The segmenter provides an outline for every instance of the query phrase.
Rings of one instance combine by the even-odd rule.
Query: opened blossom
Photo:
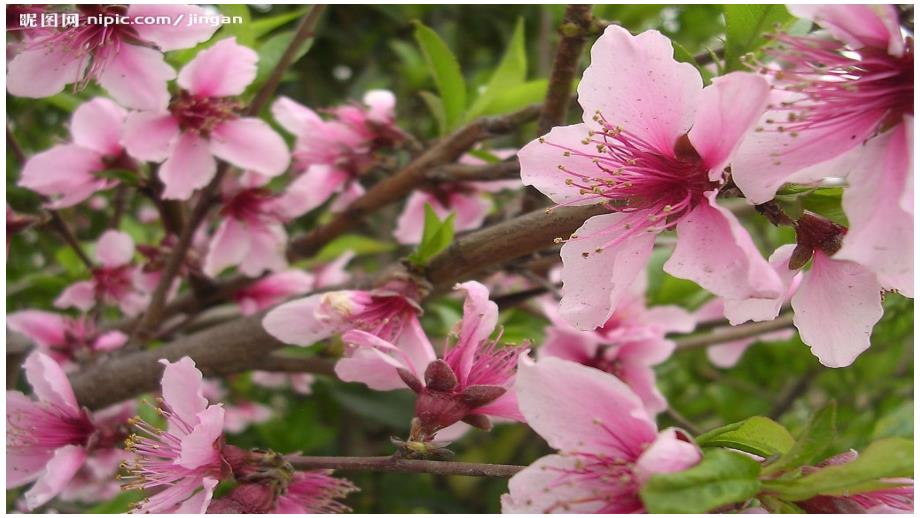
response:
[[[79,406],[67,377],[61,366],[42,352],[33,352],[24,363],[26,378],[33,389],[36,401],[17,391],[7,391],[7,489],[35,482],[24,495],[26,508],[32,510],[48,502],[65,491],[77,491],[82,480],[73,480],[90,459],[109,457],[126,435],[124,425],[133,408],[130,404],[117,406],[91,415]]]
[[[490,417],[523,421],[512,389],[518,356],[526,352],[526,347],[499,344],[499,339],[490,339],[498,320],[498,306],[489,299],[488,290],[479,282],[471,281],[456,286],[466,293],[462,320],[458,323],[457,339],[439,359],[416,317],[411,319],[406,330],[393,342],[365,331],[353,330],[342,336],[348,348],[345,357],[338,361],[335,368],[337,376],[344,381],[360,382],[375,390],[389,390],[409,388],[418,394],[411,440],[430,441],[440,431],[461,421],[482,429],[491,429]]]
[[[130,235],[114,230],[107,230],[96,243],[95,255],[98,265],[92,271],[92,279],[75,283],[64,290],[54,302],[55,306],[61,308],[75,307],[83,311],[91,310],[97,303],[117,305],[123,313],[129,316],[137,315],[146,307],[150,294],[144,290],[140,282],[140,272],[132,262],[134,251],[134,243]]]
[[[366,93],[361,105],[345,105],[329,110],[331,116],[326,120],[314,111],[286,97],[279,98],[272,106],[272,114],[281,126],[295,136],[296,142],[292,153],[295,167],[301,173],[289,187],[288,205],[301,213],[309,212],[336,195],[330,209],[340,211],[365,192],[358,178],[377,163],[375,153],[379,148],[392,146],[403,139],[403,134],[395,124],[395,97],[390,91],[373,90]]]
[[[77,5],[79,22],[73,26],[30,32],[27,40],[19,44],[18,53],[7,65],[7,90],[12,95],[36,98],[48,97],[61,92],[68,83],[80,88],[95,80],[121,105],[134,109],[163,109],[169,101],[167,82],[175,77],[175,70],[164,61],[162,52],[193,47],[209,39],[217,29],[216,25],[208,23],[171,23],[175,19],[188,20],[206,18],[207,12],[200,6],[178,5]],[[132,20],[139,16],[152,22],[147,24],[121,23],[109,25],[89,21],[88,17],[112,17],[127,17]]]
[[[92,320],[82,317],[74,319],[60,314],[37,310],[23,310],[7,314],[7,326],[10,330],[25,336],[31,340],[38,349],[59,363],[69,364],[77,359],[86,358],[95,353],[114,350],[124,345],[128,339],[127,335],[117,330],[102,332],[96,330]]]
[[[165,107],[130,114],[125,121],[124,144],[129,154],[138,159],[160,163],[158,176],[165,186],[162,196],[167,199],[188,199],[194,191],[208,184],[217,172],[217,157],[243,170],[270,177],[277,176],[285,171],[290,159],[287,147],[282,138],[266,123],[259,118],[241,116],[243,105],[237,98],[256,77],[258,56],[254,50],[238,44],[233,37],[222,40],[200,53],[181,69],[177,81],[180,90]]]
[[[560,313],[578,329],[590,330],[603,324],[622,301],[633,279],[647,265],[657,234],[672,229],[677,231],[677,245],[663,269],[672,275],[691,280],[719,296],[734,298],[779,296],[780,282],[735,216],[715,203],[725,168],[742,137],[752,127],[766,104],[769,87],[765,79],[749,73],[731,73],[720,77],[704,88],[698,71],[691,64],[674,61],[671,41],[654,30],[634,36],[620,26],[609,26],[591,49],[592,60],[579,85],[579,101],[584,111],[584,123],[554,128],[549,134],[527,145],[519,154],[523,183],[536,187],[559,205],[585,205],[603,203],[613,212],[589,218],[562,247],[563,285]]]
[[[779,66],[761,68],[770,78],[774,88],[769,108],[739,149],[731,171],[735,182],[749,200],[760,204],[770,200],[784,183],[814,183],[826,177],[847,177],[842,202],[850,225],[837,258],[860,263],[872,270],[885,282],[910,297],[913,291],[913,196],[912,161],[914,56],[912,39],[903,37],[895,5],[790,5],[791,13],[814,21],[825,30],[821,33],[801,36],[775,34],[776,45],[767,51]]]
[[[668,333],[690,333],[696,325],[695,319],[685,310],[676,306],[647,307],[644,299],[646,282],[643,274],[631,287],[627,295],[604,325],[592,331],[579,331],[559,315],[558,305],[554,299],[542,301],[542,309],[552,325],[546,328],[546,337],[538,352],[538,358],[555,357],[589,366],[614,375],[629,386],[639,397],[650,414],[654,415],[666,409],[667,402],[656,386],[653,367],[667,360],[674,351],[675,344],[664,336]]]
[[[697,464],[703,455],[682,430],[671,428],[660,431],[639,397],[616,377],[593,368],[557,358],[544,358],[535,363],[522,357],[515,386],[521,411],[529,424],[558,453],[542,457],[509,480],[509,493],[502,497],[502,512],[507,513],[634,513],[645,511],[638,492],[653,474],[683,471]]]
[[[125,110],[110,100],[103,98],[96,98],[82,104],[74,111],[70,127],[71,143],[57,145],[30,158],[24,165],[18,185],[39,193],[49,198],[48,207],[53,208],[71,207],[87,199],[97,192],[118,185],[116,180],[104,177],[100,173],[113,169],[135,169],[136,165],[124,152],[121,141],[124,121],[126,114]]]

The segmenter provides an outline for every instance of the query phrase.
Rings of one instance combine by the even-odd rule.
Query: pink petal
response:
[[[106,65],[99,76],[98,81],[117,102],[126,107],[141,110],[162,110],[166,108],[170,99],[167,82],[176,77],[175,71],[165,61],[161,53],[153,49],[122,43],[117,53]]]
[[[714,366],[721,368],[729,368],[735,366],[745,352],[757,339],[753,338],[749,338],[708,347],[706,350],[707,357]]]
[[[712,84],[704,88],[699,98],[693,125],[688,136],[695,149],[710,170],[710,179],[717,182],[722,176],[723,170],[744,136],[751,130],[765,109],[770,91],[770,86],[764,78],[751,73],[733,72],[714,79]]]
[[[777,274],[760,254],[748,233],[733,214],[715,203],[715,190],[708,195],[707,200],[678,222],[676,229],[678,237],[677,244],[670,258],[664,265],[664,271],[676,277],[691,280],[707,290],[726,298],[741,299],[752,297],[770,298],[780,296],[783,292],[783,286]]]
[[[93,345],[93,349],[97,351],[112,351],[125,345],[128,340],[128,336],[120,331],[111,331],[102,334],[98,337]]]
[[[423,191],[416,190],[412,192],[397,220],[393,236],[400,244],[416,244],[420,242],[423,235],[425,212],[424,208],[427,203],[442,220],[448,211],[440,203],[436,198]]]
[[[267,271],[279,271],[287,267],[287,263],[285,253],[288,236],[281,225],[249,225],[245,227],[251,239],[249,251],[239,265],[239,271],[245,275],[255,277],[260,275]]]
[[[643,324],[653,326],[667,333],[691,333],[695,328],[697,323],[696,318],[690,313],[681,307],[670,305],[665,306],[658,306],[649,308],[639,317],[639,321]]]
[[[27,508],[32,510],[48,502],[56,496],[68,485],[82,465],[86,457],[86,452],[83,447],[74,445],[67,445],[56,449],[53,456],[46,466],[45,470],[33,486],[24,495]]]
[[[258,57],[255,51],[237,43],[235,36],[220,41],[209,48],[198,53],[196,57],[183,67],[178,76],[177,82],[179,86],[198,96],[205,97],[224,97],[241,95],[256,76]]]
[[[672,156],[676,140],[690,129],[703,86],[700,74],[691,64],[674,61],[672,42],[657,31],[646,31],[634,37],[625,28],[610,24],[591,49],[591,64],[586,70],[578,87],[578,100],[584,111],[583,121],[592,127],[595,113],[599,111],[608,123],[620,127],[647,142],[661,153]]]
[[[50,197],[65,197],[68,201],[67,206],[73,205],[89,197],[97,191],[105,187],[106,181],[95,178],[94,174],[105,169],[101,156],[95,151],[72,144],[55,146],[27,160],[22,170],[18,185]],[[68,195],[77,190],[83,195],[78,199]]]
[[[126,111],[110,100],[103,98],[95,98],[77,107],[73,114],[70,129],[74,143],[80,146],[111,157],[117,156],[121,151],[121,136],[123,123],[126,115]]]
[[[40,98],[47,97],[61,92],[67,84],[74,83],[80,79],[82,70],[82,56],[64,45],[47,44],[38,46],[32,50],[26,50],[17,54],[7,65],[7,89],[10,94],[21,97]]]
[[[329,210],[334,213],[338,213],[344,211],[357,199],[364,195],[365,191],[364,187],[357,181],[351,181],[345,184],[344,189],[332,202],[329,206]]]
[[[204,477],[201,481],[202,490],[196,493],[181,503],[171,514],[205,514],[212,500],[214,490],[218,484],[218,480],[208,477]]]
[[[321,117],[312,110],[286,97],[281,96],[272,104],[271,111],[273,116],[278,123],[286,130],[295,136],[299,136],[307,132],[316,126],[324,124]]]
[[[518,153],[521,169],[521,179],[524,185],[532,186],[558,204],[571,205],[589,205],[604,201],[600,197],[582,194],[580,188],[565,182],[581,183],[581,179],[564,171],[560,167],[574,173],[585,175],[606,175],[593,162],[591,156],[596,155],[596,147],[582,143],[589,135],[589,127],[585,123],[567,126],[557,126],[541,139],[533,140]],[[589,156],[580,156],[581,152]]]
[[[87,280],[74,283],[64,290],[54,301],[54,306],[58,308],[65,308],[74,307],[84,311],[89,311],[96,303],[95,286],[92,281]]]
[[[350,356],[342,358],[336,362],[335,372],[339,379],[346,382],[358,382],[363,383],[373,390],[384,391],[403,389],[408,388],[397,373],[397,368],[405,368],[404,364],[391,356],[372,347],[359,347]]]
[[[913,215],[902,209],[899,200],[912,171],[912,147],[906,125],[902,124],[885,133],[868,141],[852,163],[848,176],[848,188],[844,190],[843,203],[850,224],[841,249],[834,255],[834,259],[854,261],[865,266],[877,274],[886,286],[897,289],[908,296],[913,296]]]
[[[225,409],[220,405],[211,405],[197,415],[197,419],[190,422],[197,423],[189,434],[182,439],[181,452],[176,463],[184,468],[192,469],[211,464],[220,463],[219,454],[214,443],[223,435]]]
[[[507,419],[519,422],[525,422],[526,420],[519,408],[517,401],[517,397],[514,391],[508,391],[492,402],[474,409],[471,414],[483,415],[496,418]],[[442,439],[440,434],[437,439]]]
[[[209,277],[214,277],[228,267],[240,264],[251,250],[251,237],[244,224],[234,218],[227,218],[220,225],[211,240],[204,264],[203,270]]]
[[[350,326],[342,319],[319,319],[317,314],[327,294],[317,294],[312,296],[282,304],[268,313],[263,320],[263,327],[270,334],[282,342],[295,345],[309,346],[332,335],[341,333]],[[347,297],[350,292],[339,292]]]
[[[541,458],[511,478],[508,483],[509,493],[501,496],[502,514],[541,514],[553,512],[576,513],[597,513],[604,507],[605,501],[597,496],[609,490],[600,479],[591,484],[583,482],[564,482],[565,473],[576,471],[584,465],[585,459],[575,455],[549,455]],[[641,509],[640,502],[637,509]]]
[[[208,405],[208,401],[203,395],[204,386],[202,373],[197,369],[193,360],[186,356],[175,362],[171,363],[164,359],[159,362],[165,365],[161,383],[163,399],[170,408],[173,413],[183,421],[191,425],[198,423],[198,414],[204,411]]]
[[[667,401],[656,386],[656,379],[654,370],[646,363],[624,358],[621,362],[621,367],[617,377],[625,383],[639,397],[648,413],[653,416],[667,409],[668,405]],[[673,351],[674,347],[672,342],[670,350]],[[659,342],[668,342],[662,340]]]
[[[645,450],[636,463],[636,475],[639,483],[642,484],[655,474],[664,473],[673,473],[683,471],[697,464],[702,459],[702,453],[699,447],[692,443],[681,439],[681,435],[686,435],[673,428],[669,428],[660,432],[653,443]]]
[[[207,19],[214,14],[198,6],[177,4],[168,5],[134,4],[128,6],[127,15],[131,17],[161,16],[168,16],[174,22],[178,21],[178,25],[170,24],[154,24],[132,25],[133,29],[141,39],[153,43],[162,51],[168,51],[191,48],[210,39],[221,24],[203,23],[189,23],[192,19],[199,20]]]
[[[395,345],[402,353],[404,359],[408,360],[408,364],[409,370],[418,375],[421,380],[427,366],[437,358],[434,348],[430,342],[420,323],[415,316],[410,318],[405,327],[397,339]]]
[[[592,333],[572,330],[562,329],[555,327],[547,327],[546,335],[542,345],[538,349],[538,358],[554,357],[579,363],[585,363],[593,359],[597,351],[599,344]]]
[[[379,124],[385,124],[391,122],[395,117],[395,112],[396,98],[392,91],[379,89],[377,90],[371,90],[365,93],[362,100],[365,105],[369,108],[367,115],[369,120]]]
[[[791,4],[786,7],[797,17],[810,19],[825,28],[836,38],[856,49],[866,46],[884,49],[893,56],[901,56],[904,50],[904,41],[900,31],[899,19],[896,7],[892,5],[799,5]]]
[[[313,165],[291,183],[277,200],[274,205],[286,219],[294,219],[318,207],[328,200],[334,193],[342,189],[344,183],[350,179],[350,174],[343,170],[327,165]]]
[[[24,310],[8,314],[6,320],[7,328],[12,331],[24,335],[41,347],[47,347],[51,345],[60,345],[65,343],[66,322],[62,316],[54,313],[37,310]]]
[[[783,245],[775,250],[769,259],[769,263],[779,277],[782,284],[787,287],[781,295],[773,298],[726,299],[724,303],[724,313],[731,325],[738,325],[750,320],[755,322],[771,320],[777,317],[783,305],[797,286],[793,281],[798,271],[789,269],[788,264],[796,245]]]
[[[126,117],[124,129],[124,143],[126,151],[135,158],[148,161],[161,162],[168,158],[173,143],[180,134],[178,122],[169,112],[133,112]]]
[[[656,426],[638,397],[620,379],[593,368],[554,358],[544,358],[535,363],[522,355],[517,372],[515,387],[519,406],[529,425],[555,449],[563,451],[587,451],[632,460],[637,459],[644,446],[656,437]]]
[[[465,384],[480,344],[486,341],[494,330],[498,320],[498,306],[489,299],[489,290],[483,285],[475,280],[457,284],[453,289],[465,291],[465,298],[463,308],[463,317],[459,325],[458,341],[454,346],[450,353],[459,352],[458,356],[450,355],[450,363],[462,386]]]
[[[182,133],[174,142],[169,158],[159,167],[158,175],[165,186],[162,198],[185,200],[189,198],[195,190],[203,187],[209,183],[216,173],[216,162],[208,146],[207,142],[194,133]]]
[[[660,364],[670,358],[675,349],[675,344],[671,341],[666,339],[662,336],[649,339],[625,343],[618,346],[616,357],[621,360],[649,366]]]
[[[858,355],[869,347],[872,329],[883,313],[880,294],[881,287],[875,275],[857,263],[829,258],[816,250],[811,268],[806,274],[792,300],[795,324],[804,343],[809,346],[822,364],[829,367],[844,367],[850,365]]]
[[[466,194],[462,193],[451,193],[448,198],[448,205],[450,210],[455,214],[454,230],[458,232],[477,229],[482,226],[485,219],[492,207],[492,203],[477,193]]]
[[[591,330],[605,323],[619,304],[638,274],[644,270],[653,247],[655,235],[651,233],[644,233],[630,238],[621,244],[603,249],[600,253],[595,252],[617,236],[605,230],[620,226],[627,215],[614,213],[595,216],[587,220],[576,232],[574,237],[564,244],[561,251],[563,266],[563,284],[560,314],[577,329]]]
[[[8,448],[6,454],[6,488],[10,489],[24,485],[34,481],[41,475],[54,452],[47,449],[36,450],[32,449],[24,450],[12,448]],[[36,409],[36,403],[20,392],[7,390],[6,405],[8,424],[17,421],[17,426],[23,421],[29,419],[35,411],[42,411]]]
[[[319,268],[314,270],[316,286],[317,289],[340,285],[346,283],[351,277],[346,268],[347,264],[357,255],[353,251],[349,250],[341,255],[335,260]]]
[[[131,262],[134,252],[134,243],[132,238],[128,234],[114,230],[106,230],[99,239],[96,245],[95,254],[96,258],[104,267],[111,268],[122,266]]]
[[[43,353],[35,351],[28,356],[24,363],[25,375],[39,401],[54,405],[75,415],[79,413],[80,409],[68,379],[61,366],[50,357]]]
[[[215,127],[210,136],[210,150],[217,156],[243,169],[247,169],[265,176],[274,177],[284,172],[290,162],[290,156],[284,140],[264,121],[254,118],[241,118],[224,122]]]

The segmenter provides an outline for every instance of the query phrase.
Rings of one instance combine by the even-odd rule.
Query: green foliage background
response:
[[[465,85],[450,84],[464,92],[461,108],[469,108],[490,81],[520,20],[523,49],[509,66],[530,85],[494,109],[502,112],[541,99],[540,80],[547,77],[564,6],[471,6],[330,6],[309,52],[288,71],[280,92],[314,108],[359,98],[369,88],[389,88],[397,94],[400,125],[415,135],[433,139],[444,129],[430,111],[431,97],[442,94],[416,41],[414,20],[420,20],[443,40],[456,57]],[[886,314],[875,330],[872,347],[848,369],[823,369],[798,338],[750,348],[736,368],[724,370],[711,366],[702,350],[681,351],[658,369],[660,386],[676,411],[704,431],[754,415],[771,415],[796,435],[816,410],[832,399],[838,403],[838,438],[828,451],[864,447],[875,438],[913,436],[913,302],[894,294],[885,300]],[[230,380],[233,397],[258,400],[277,409],[276,418],[229,439],[234,445],[316,455],[384,455],[393,452],[390,435],[405,436],[413,402],[408,392],[381,393],[331,379],[318,380],[310,397],[256,387],[243,374]],[[505,480],[376,473],[343,473],[362,489],[347,501],[358,512],[497,512]],[[767,29],[789,18],[784,12],[763,12],[764,7],[703,5],[675,7],[605,5],[594,8],[596,18],[618,22],[635,32],[654,27],[674,39],[680,59],[722,47],[727,34],[744,34],[755,26]],[[50,231],[30,231],[13,237],[7,268],[7,311],[51,307],[51,301],[66,285],[84,276],[80,262]],[[66,138],[66,124],[74,106],[100,92],[91,89],[38,100],[8,97],[7,123],[28,155]],[[225,6],[224,12],[245,16],[249,23],[221,30],[260,51],[263,62],[259,80],[264,80],[273,60],[277,61],[304,6],[278,5],[269,7]],[[542,440],[523,425],[500,425],[491,433],[474,431],[452,446],[460,461],[527,464],[549,451]],[[348,236],[330,245],[320,256],[328,259],[350,248],[360,253],[353,268],[372,272],[408,252],[389,243],[388,234],[398,206],[378,214],[364,236]],[[650,268],[650,302],[697,308],[708,296],[690,282],[670,277],[660,271],[667,252],[659,250]],[[512,309],[501,315],[508,341],[529,339],[539,346],[546,321],[524,309]],[[429,303],[423,323],[432,336],[443,336],[460,314],[460,302],[447,298]],[[84,204],[64,214],[88,245],[107,225],[106,211],[93,211]],[[19,212],[32,212],[40,206],[36,195],[15,186],[20,165],[12,153],[7,156],[7,202]],[[765,252],[793,238],[754,215],[748,219],[754,237]],[[792,201],[839,219],[839,193],[822,192],[815,196],[789,197]],[[154,243],[163,230],[127,217],[121,227],[139,242]],[[492,144],[496,147],[519,147],[537,135],[533,124]],[[737,67],[739,56],[764,42],[729,39],[727,65]],[[98,512],[123,512],[134,495],[126,494],[116,500],[87,510]],[[324,216],[303,217],[290,233],[308,229]],[[195,52],[178,51],[168,57],[177,66],[191,58]],[[333,343],[302,354],[335,354],[338,344]],[[660,426],[677,425],[672,418],[662,414]]]

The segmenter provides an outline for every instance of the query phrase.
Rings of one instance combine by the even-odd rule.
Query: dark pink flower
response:
[[[237,98],[255,78],[258,55],[251,49],[238,44],[232,36],[202,51],[180,71],[177,81],[180,91],[167,106],[149,111],[133,113],[126,118],[124,141],[128,153],[138,159],[162,163],[158,170],[158,176],[165,186],[163,197],[169,199],[188,199],[194,191],[209,183],[217,171],[216,157],[245,170],[269,177],[277,176],[285,171],[290,161],[286,143],[270,126],[258,118],[239,116],[242,105]]]
[[[521,359],[516,385],[521,410],[530,426],[558,453],[541,458],[509,480],[509,493],[502,497],[502,510],[506,513],[633,513],[645,511],[638,490],[653,474],[678,472],[694,466],[701,459],[701,452],[682,431],[673,428],[660,431],[639,398],[619,379],[596,369],[556,358],[544,358],[535,363],[525,357]]]
[[[163,59],[162,51],[190,48],[210,38],[218,27],[211,24],[172,23],[181,16],[186,20],[207,15],[201,7],[189,5],[132,5],[127,7],[112,5],[79,5],[79,22],[77,26],[31,33],[29,39],[19,45],[19,53],[8,63],[7,88],[12,95],[37,98],[47,97],[61,92],[67,84],[84,85],[94,79],[122,105],[136,109],[163,109],[169,101],[167,81],[175,77],[175,72]],[[170,21],[145,24],[115,24],[89,23],[90,16],[155,17],[169,16]]]

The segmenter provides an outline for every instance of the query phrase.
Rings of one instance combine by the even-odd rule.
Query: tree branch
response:
[[[673,340],[678,350],[705,347],[716,345],[736,340],[753,337],[763,334],[777,331],[791,327],[793,323],[793,313],[784,313],[772,321],[757,322],[728,327],[715,328],[707,334],[678,338]]]
[[[56,232],[60,235],[63,240],[75,253],[80,260],[89,270],[93,270],[95,266],[93,262],[84,251],[80,243],[67,224],[60,215],[58,211],[49,208],[47,211],[50,217],[49,222]]]
[[[343,471],[373,471],[411,473],[423,473],[439,475],[450,475],[484,477],[508,478],[523,470],[526,466],[498,464],[487,464],[445,461],[400,459],[392,456],[368,457],[318,457],[290,455],[285,457],[295,467],[301,469],[333,469]]]
[[[591,24],[592,18],[590,5],[567,5],[562,24],[559,30],[562,36],[555,57],[549,79],[547,93],[538,123],[539,135],[547,134],[553,127],[560,125],[564,122],[571,96],[571,91],[580,60],[587,38],[591,31]]]
[[[429,171],[427,175],[428,179],[435,182],[460,182],[520,179],[520,166],[516,158],[515,159],[486,165],[452,164],[446,165]]]

